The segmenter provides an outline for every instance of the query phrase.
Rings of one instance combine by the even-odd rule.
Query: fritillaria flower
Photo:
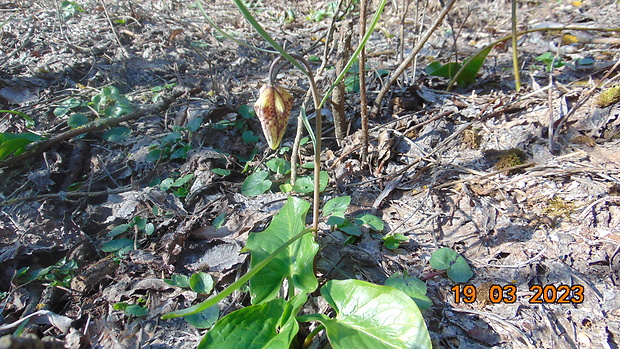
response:
[[[259,97],[254,106],[254,109],[263,129],[263,132],[271,149],[277,149],[281,141],[286,130],[290,113],[292,109],[293,96],[281,87],[267,84],[260,88]]]

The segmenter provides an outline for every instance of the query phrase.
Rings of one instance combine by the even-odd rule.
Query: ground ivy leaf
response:
[[[119,250],[130,248],[133,248],[134,244],[134,240],[132,239],[116,239],[107,242],[103,244],[101,248],[103,252],[113,252]]]
[[[262,194],[269,190],[273,182],[267,179],[269,172],[267,171],[258,171],[247,177],[242,186],[241,190],[244,195],[251,196],[257,196]]]
[[[377,231],[383,231],[384,227],[384,222],[378,217],[374,215],[370,214],[361,214],[363,215],[358,215],[356,218],[356,223],[360,225],[365,225],[369,226],[372,230]]]
[[[203,272],[198,272],[193,274],[189,280],[190,287],[193,291],[197,293],[208,294],[212,291],[214,284],[212,276]]]
[[[441,248],[432,253],[430,260],[430,264],[432,268],[439,270],[447,270],[456,259],[460,255],[450,248]]]
[[[264,348],[277,349],[289,349],[292,341],[298,332],[299,326],[294,316],[298,310],[292,305],[280,297],[271,301],[246,307],[233,312],[220,319],[206,334],[196,349],[212,348],[243,349],[260,349]]]
[[[131,132],[131,131],[132,130],[127,127],[122,126],[118,127],[114,127],[107,130],[103,133],[103,138],[110,142],[119,142],[127,138]]]
[[[128,305],[124,310],[127,315],[131,315],[136,317],[140,317],[148,315],[148,309],[145,308],[139,305]]]
[[[419,308],[426,309],[434,303],[426,295],[427,287],[425,282],[413,276],[408,275],[404,275],[401,273],[396,273],[387,278],[384,284],[387,286],[393,287],[401,291],[410,297],[415,301]]]
[[[447,273],[448,277],[454,281],[458,283],[463,283],[468,281],[473,275],[473,273],[470,267],[466,261],[463,257],[459,255],[454,263],[448,268]]]
[[[336,311],[336,318],[332,319],[320,314],[298,317],[299,321],[317,320],[325,326],[331,346],[335,349],[368,348],[378,349],[409,348],[431,348],[430,337],[421,313],[414,301],[404,293],[392,287],[376,285],[364,281],[351,279],[347,280],[330,280],[321,290],[321,294]]]
[[[338,197],[331,199],[324,204],[323,211],[323,216],[326,217],[333,216],[344,217],[344,215],[351,202],[351,196],[341,196],[343,197]]]
[[[250,292],[252,296],[252,303],[256,304],[276,298],[285,277],[295,288],[303,293],[312,293],[318,286],[318,282],[314,274],[313,265],[315,255],[318,250],[318,245],[311,234],[307,234],[290,245],[265,267],[256,274],[250,281]],[[290,196],[284,206],[273,219],[267,229],[263,232],[250,234],[245,248],[251,252],[251,269],[290,239],[305,229],[305,218],[310,204],[302,199]]]
[[[177,274],[173,274],[170,279],[166,279],[163,281],[170,285],[185,288],[190,288],[190,284],[189,279],[186,275]]]

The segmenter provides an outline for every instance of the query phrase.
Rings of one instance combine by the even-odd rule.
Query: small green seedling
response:
[[[547,52],[537,57],[536,56],[535,60],[543,63],[545,66],[546,71],[549,72],[554,68],[558,68],[564,66],[565,64],[560,57],[550,52]]]
[[[427,287],[425,282],[413,276],[410,276],[406,271],[403,273],[396,273],[390,276],[384,283],[384,285],[396,288],[412,298],[421,309],[428,309],[433,303],[426,295]]]
[[[0,133],[0,160],[2,160],[9,156],[13,154],[18,155],[25,151],[28,144],[39,141],[42,137],[30,132],[23,133]]]
[[[190,173],[177,179],[170,178],[166,178],[159,184],[159,188],[164,191],[172,190],[172,194],[177,197],[181,198],[187,196],[189,192],[189,188],[191,184],[191,181],[195,175]]]
[[[85,10],[75,1],[63,1],[60,5],[60,14],[63,19],[66,20],[74,16],[78,13],[81,12],[85,12]]]
[[[190,289],[199,294],[209,295],[213,290],[214,282],[211,275],[202,272],[198,272],[189,277],[179,274],[173,274],[170,279],[163,280],[170,285]],[[212,327],[219,317],[219,307],[215,305],[195,314],[188,315],[183,317],[185,320],[193,326],[199,329],[206,329]]]
[[[70,282],[73,277],[75,272],[78,268],[77,262],[72,259],[68,260],[64,256],[60,261],[53,265],[45,268],[32,270],[28,267],[22,268],[16,271],[15,278],[20,284],[28,283],[37,280],[48,283],[52,286],[58,286],[69,287]]]
[[[143,317],[148,315],[148,309],[138,304],[129,304],[125,302],[118,302],[113,304],[113,309],[123,311],[127,315],[131,317]],[[143,303],[147,302],[141,298],[136,301],[139,303]]]
[[[384,222],[378,217],[371,214],[362,214],[358,215],[354,218],[346,217],[345,213],[352,199],[348,196],[334,198],[325,203],[323,212],[323,216],[327,217],[327,224],[331,226],[333,230],[339,230],[351,236],[346,241],[346,243],[352,243],[355,241],[355,237],[361,236],[362,232],[361,226],[376,232],[380,232],[384,230]]]
[[[453,79],[461,86],[465,86],[475,82],[478,74],[482,66],[493,46],[491,46],[486,49],[473,56],[470,57],[464,61],[462,65],[457,62],[451,62],[443,65],[439,62],[433,62],[425,68],[425,72],[430,75]]]
[[[387,248],[392,250],[395,249],[399,248],[401,243],[403,243],[409,240],[407,237],[402,234],[398,233],[394,234],[391,234],[384,237],[383,238],[383,245]]]
[[[430,264],[432,268],[439,270],[446,270],[448,277],[455,282],[460,283],[467,282],[473,275],[472,271],[465,259],[452,249],[448,248],[442,248],[433,252],[430,259]]]

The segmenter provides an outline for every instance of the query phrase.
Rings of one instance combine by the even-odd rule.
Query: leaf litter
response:
[[[255,158],[254,145],[243,141],[243,131],[261,135],[260,124],[238,114],[239,106],[254,103],[271,59],[213,35],[191,3],[132,2],[115,4],[82,3],[83,10],[59,15],[53,2],[41,1],[24,8],[7,7],[13,17],[2,27],[3,58],[0,62],[0,109],[16,109],[35,119],[37,132],[52,136],[64,130],[67,119],[51,117],[57,107],[74,103],[73,98],[87,100],[111,84],[138,106],[156,102],[172,90],[162,86],[173,83],[186,87],[164,112],[147,115],[127,124],[133,133],[118,142],[105,141],[101,132],[60,142],[37,157],[3,169],[0,233],[1,296],[0,334],[10,333],[28,318],[39,318],[48,324],[29,322],[23,331],[36,338],[51,337],[71,348],[196,347],[203,333],[181,319],[158,321],[162,314],[194,304],[201,295],[163,282],[173,274],[209,273],[214,278],[216,292],[232,282],[247,268],[246,255],[239,253],[251,231],[262,231],[287,198],[277,190],[251,197],[241,194],[245,166],[258,166],[268,154],[262,137]],[[392,96],[379,118],[371,121],[369,166],[360,162],[357,95],[351,93],[346,109],[352,129],[339,147],[329,144],[324,154],[331,182],[323,198],[351,195],[350,216],[373,212],[386,223],[382,234],[364,229],[353,245],[346,242],[350,235],[323,225],[319,238],[319,282],[350,277],[381,284],[391,275],[402,272],[424,279],[432,305],[422,312],[434,343],[440,347],[612,347],[620,342],[620,247],[618,130],[620,109],[617,99],[605,97],[617,82],[617,73],[600,80],[619,58],[617,36],[582,31],[562,37],[542,31],[523,36],[518,43],[528,87],[521,93],[514,92],[508,50],[499,45],[492,50],[473,84],[446,94],[447,79],[418,72],[415,87],[409,74],[392,89]],[[465,59],[505,31],[506,3],[484,2],[474,5],[461,4],[444,26],[445,33],[458,29],[459,58]],[[549,2],[523,5],[519,20],[530,28],[569,23],[587,23],[593,27],[613,27],[617,5],[604,2]],[[433,252],[443,247],[452,248],[473,267],[474,277],[468,281],[479,293],[476,303],[455,302],[455,282],[434,272],[429,263]],[[288,25],[262,12],[256,15],[295,47],[310,47],[328,27],[302,17],[312,6],[300,3],[292,5],[299,18]],[[397,54],[380,54],[397,48],[399,24],[387,18],[382,29],[369,41],[370,66],[389,70],[398,66]],[[16,277],[25,267],[43,270],[66,257],[80,265],[67,284],[52,285],[52,279],[21,284]],[[257,45],[260,40],[226,3],[216,1],[211,8],[226,29]],[[557,291],[562,284],[583,287],[583,303],[533,302],[536,284]],[[420,56],[421,62],[453,62],[453,36],[435,35]],[[132,222],[138,216],[154,226],[152,235],[136,224],[120,236],[129,243],[123,248],[104,254],[102,246],[118,238],[106,236],[114,227]],[[486,301],[493,285],[515,285],[516,303]],[[1,132],[25,132],[29,121],[9,112],[0,121]],[[135,303],[145,298],[147,317],[133,317],[112,307],[116,302]],[[221,316],[249,303],[249,295],[240,292],[219,304]],[[549,147],[549,131],[582,100],[584,104],[562,125],[558,147]],[[185,194],[159,184],[163,181],[173,182],[191,173],[194,177]],[[381,245],[384,234],[401,234],[407,238],[392,250]],[[305,90],[298,75],[287,73],[285,85]],[[277,12],[287,6],[268,1],[262,5]],[[583,99],[599,80],[607,87]],[[173,143],[162,143],[173,131],[181,134]],[[561,57],[563,66],[536,57]],[[203,127],[190,131],[195,118],[201,118]],[[287,132],[282,143],[288,145],[294,132]],[[224,212],[222,225],[213,223]],[[61,274],[49,271],[58,283]],[[112,31],[107,17],[115,19]]]

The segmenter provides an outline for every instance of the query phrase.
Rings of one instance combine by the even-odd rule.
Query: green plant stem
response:
[[[238,8],[242,14],[245,18],[256,31],[275,49],[287,60],[305,74],[307,75],[310,73],[305,70],[303,65],[283,49],[262,27],[256,20],[245,6],[242,0],[233,0],[234,3]]]
[[[512,0],[512,14],[511,18],[512,28],[512,54],[514,75],[515,79],[515,83],[516,91],[519,92],[521,88],[521,82],[519,64],[518,58],[517,37],[517,0]]]
[[[306,234],[312,231],[312,229],[308,228],[299,233],[286,242],[263,260],[236,281],[216,295],[198,304],[188,308],[164,314],[161,318],[166,319],[181,317],[198,313],[207,309],[225,298],[241,287],[246,283],[255,275],[275,258],[279,254],[285,250],[286,248]]]
[[[305,339],[302,345],[302,349],[306,349],[310,347],[315,336],[321,331],[325,329],[325,326],[323,325],[319,325],[312,331],[311,331]],[[365,0],[361,0],[363,1]]]
[[[214,22],[208,16],[202,5],[202,0],[196,0],[196,5],[200,11],[203,15],[208,24],[212,26],[215,30],[223,36],[229,39],[242,46],[259,51],[268,53],[273,54],[277,53],[277,52],[253,46],[234,37],[223,30]]]
[[[582,27],[564,26],[562,27],[549,27],[530,29],[506,36],[491,43],[483,47],[474,54],[469,57],[466,61],[464,61],[460,69],[449,82],[446,90],[450,91],[460,75],[468,65],[471,60],[477,56],[482,52],[502,42],[516,37],[534,32],[543,31],[560,31],[565,30],[588,31],[616,32],[620,32],[620,28],[592,28]],[[514,49],[513,52],[517,52]]]

